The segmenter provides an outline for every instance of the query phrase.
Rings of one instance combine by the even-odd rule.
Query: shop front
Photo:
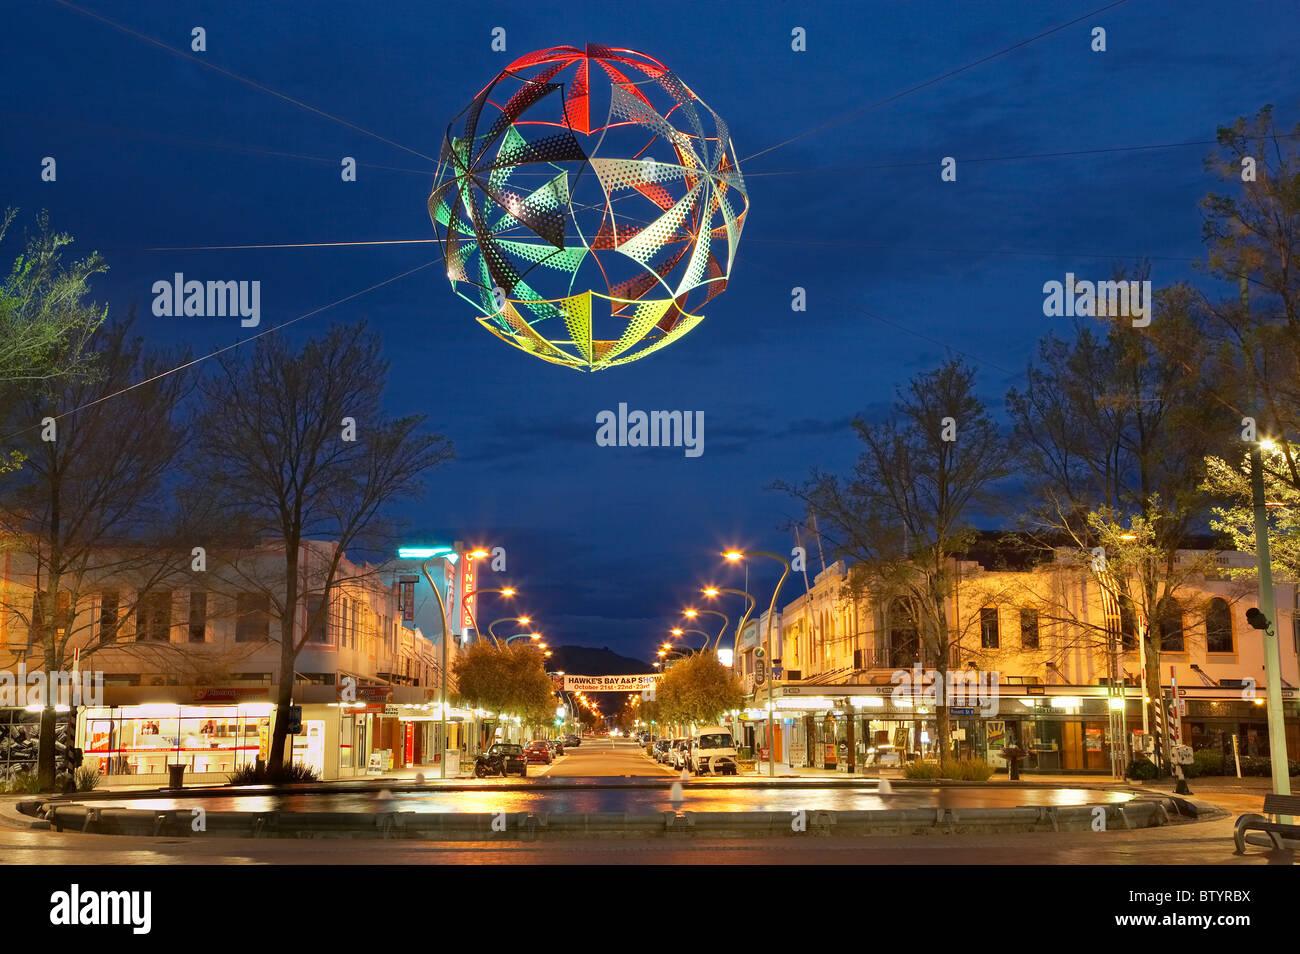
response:
[[[150,704],[90,707],[78,710],[77,735],[84,753],[84,766],[99,770],[104,776],[136,784],[167,783],[169,765],[185,765],[187,776],[209,776],[214,783],[224,781],[224,776],[268,756],[275,707],[268,702],[242,702],[231,704]]]

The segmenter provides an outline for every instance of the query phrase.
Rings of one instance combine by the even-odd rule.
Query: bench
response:
[[[1277,816],[1300,816],[1300,796],[1292,795],[1267,794],[1264,801],[1263,810],[1271,819],[1257,813],[1249,813],[1238,817],[1234,831],[1235,854],[1244,854],[1245,842],[1245,833],[1249,831],[1261,831],[1266,833],[1274,849],[1281,850],[1285,847],[1281,839],[1286,838],[1300,841],[1300,825],[1280,823]]]

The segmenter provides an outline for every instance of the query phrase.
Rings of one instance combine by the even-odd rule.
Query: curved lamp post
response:
[[[684,616],[693,620],[701,613],[706,613],[720,617],[723,621],[722,627],[714,640],[714,649],[720,648],[720,641],[726,629],[730,622],[729,618],[723,613],[719,611],[710,609],[700,609],[688,608],[683,613]]]
[[[742,590],[731,588],[709,586],[702,589],[702,594],[710,598],[716,598],[719,594],[724,593],[744,596],[747,601],[747,608],[736,628],[733,638],[733,658],[737,657],[739,648],[738,641],[743,632],[749,618],[756,606],[756,602],[752,594]]]
[[[731,562],[739,562],[745,560],[750,556],[762,556],[779,562],[783,567],[783,572],[773,592],[769,610],[766,632],[766,649],[768,660],[767,687],[767,719],[769,750],[769,777],[774,776],[774,763],[775,747],[772,696],[772,687],[773,681],[770,669],[772,661],[771,648],[771,632],[775,606],[781,588],[789,573],[790,566],[787,560],[773,553],[765,551],[744,551],[732,550],[724,553],[723,557]]]
[[[712,639],[711,635],[704,631],[692,628],[682,628],[678,627],[670,631],[673,636],[680,637],[686,633],[696,634],[704,637],[704,643],[698,650],[692,649],[692,653],[703,652],[707,649],[709,644]]]
[[[503,617],[492,622],[489,626],[489,635],[495,643],[499,643],[499,639],[495,633],[495,627],[500,624],[506,622],[516,622],[527,627],[533,620],[527,616],[520,616],[518,617]]]
[[[474,611],[470,602],[471,598],[484,593],[498,593],[509,599],[517,594],[518,590],[509,586],[496,588],[480,588],[471,590],[462,595],[462,603],[466,608],[475,631],[476,635],[481,632],[478,625]],[[489,632],[490,637],[495,641],[495,637]]]

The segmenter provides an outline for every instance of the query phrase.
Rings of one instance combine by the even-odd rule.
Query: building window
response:
[[[916,612],[908,600],[896,599],[889,606],[888,630],[890,666],[895,669],[909,669],[920,657],[920,640]]]
[[[998,611],[996,607],[985,607],[980,610],[981,640],[981,646],[985,649],[998,649],[1000,645],[1000,637],[998,623]]]
[[[1039,615],[1037,610],[1032,608],[1021,608],[1020,613],[1020,628],[1022,648],[1029,649],[1039,649]]]
[[[100,601],[99,642],[104,643],[111,643],[117,641],[119,625],[120,597],[119,591],[115,589],[101,591]]]
[[[1208,653],[1233,653],[1233,639],[1231,613],[1228,603],[1224,599],[1216,597],[1210,601],[1206,614],[1207,649]]]
[[[237,599],[236,642],[253,641],[265,641],[269,639],[270,614],[270,604],[269,595],[262,593],[239,593]]]
[[[137,641],[145,641],[170,642],[172,595],[170,589],[143,594],[140,598],[137,607]]]
[[[323,610],[325,600],[321,597],[309,597],[306,602],[306,611],[307,617],[306,624],[308,628],[308,641],[313,643],[328,644],[328,638],[327,614]]]
[[[1160,652],[1184,652],[1184,637],[1183,614],[1181,605],[1177,599],[1170,597],[1164,597],[1157,606],[1157,616],[1161,635]]]
[[[189,642],[194,643],[201,643],[206,641],[207,608],[207,592],[202,590],[191,590],[189,600]]]

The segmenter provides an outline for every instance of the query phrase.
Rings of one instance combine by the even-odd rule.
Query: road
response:
[[[530,768],[530,776],[547,777],[638,777],[643,776],[663,778],[678,774],[646,757],[642,748],[631,742],[597,738],[584,739],[580,746],[567,748],[564,756],[551,765],[536,769]]]

